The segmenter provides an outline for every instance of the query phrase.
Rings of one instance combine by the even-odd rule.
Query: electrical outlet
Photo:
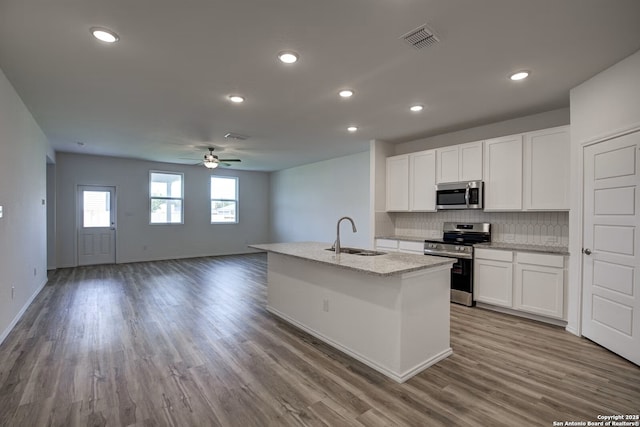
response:
[[[34,277],[37,276],[37,270],[35,267],[33,270]]]
[[[503,235],[503,237],[504,241],[511,242],[515,240],[515,235],[512,233],[507,233]]]
[[[557,240],[557,236],[547,236],[546,239],[546,243],[549,244],[557,243],[558,239]]]
[[[324,299],[323,302],[323,311],[325,312],[329,312],[329,301],[328,299]]]
[[[12,286],[11,291],[11,298],[13,301],[15,294],[15,286]]]

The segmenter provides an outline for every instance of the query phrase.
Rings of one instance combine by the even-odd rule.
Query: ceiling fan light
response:
[[[218,167],[218,163],[212,160],[205,160],[203,163],[205,167],[209,168],[210,169],[214,169]]]

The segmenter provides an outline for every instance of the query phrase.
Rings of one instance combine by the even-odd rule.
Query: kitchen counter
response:
[[[523,252],[531,252],[552,254],[568,256],[569,252],[567,247],[548,246],[510,243],[498,242],[491,242],[489,243],[482,243],[474,244],[475,248],[493,249],[500,250],[507,250]]]
[[[439,257],[391,252],[384,255],[370,256],[365,256],[343,253],[337,255],[333,252],[325,249],[332,247],[330,243],[307,242],[298,242],[296,243],[278,243],[249,245],[253,248],[290,256],[307,260],[380,276],[398,275],[431,268],[452,265],[455,260]]]
[[[412,254],[392,253],[376,256],[363,256],[345,253],[337,255],[328,250],[330,243],[305,242],[298,243],[256,244],[249,247],[268,251],[267,276],[267,310],[277,316],[398,382],[403,382],[453,353],[450,344],[450,282],[453,259]]]

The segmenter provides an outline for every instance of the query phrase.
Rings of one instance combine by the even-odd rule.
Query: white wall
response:
[[[76,189],[78,185],[103,185],[116,187],[117,218],[116,263],[216,255],[234,254],[250,252],[247,243],[268,243],[269,217],[269,173],[242,171],[230,169],[217,169],[213,172],[201,166],[189,166],[110,157],[57,153],[56,160],[56,185],[57,267],[77,266],[76,241]],[[149,170],[154,170],[184,173],[184,224],[149,225]],[[239,177],[239,224],[210,224],[210,174]]]
[[[640,50],[632,55],[571,90],[570,95],[571,117],[571,191],[570,232],[569,248],[571,255],[569,269],[569,283],[568,330],[577,334],[581,332],[582,278],[582,196],[583,146],[592,142],[615,136],[621,133],[640,128]]]
[[[369,151],[365,152],[275,172],[271,176],[271,241],[276,242],[312,241],[329,242],[335,241],[337,220],[344,215],[354,218],[358,231],[354,235],[348,222],[341,225],[341,245],[346,246],[371,247],[370,214],[370,178],[369,174],[370,160]]]
[[[395,154],[403,154],[447,146],[493,138],[569,124],[570,116],[569,108],[564,108],[541,113],[517,118],[462,130],[438,135],[431,137],[412,141],[396,145]]]
[[[0,204],[3,208],[3,218],[0,218],[0,343],[4,340],[21,315],[46,282],[46,235],[46,207],[42,202],[46,197],[46,161],[49,145],[45,136],[1,70],[0,71]],[[16,288],[12,299],[11,286]]]

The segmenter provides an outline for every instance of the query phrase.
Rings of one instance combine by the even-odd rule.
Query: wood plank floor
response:
[[[249,255],[62,269],[57,271],[0,348],[0,426],[372,426],[552,426],[554,421],[597,421],[597,415],[640,414],[640,368],[585,339],[566,333],[563,329],[476,308],[452,305],[452,356],[400,385],[266,313],[266,257],[262,254]]]

